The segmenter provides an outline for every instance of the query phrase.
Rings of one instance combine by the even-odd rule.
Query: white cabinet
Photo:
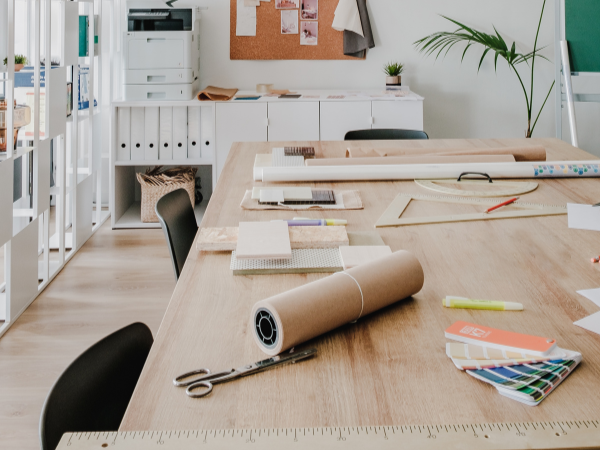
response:
[[[352,130],[371,129],[371,117],[372,101],[357,101],[355,102],[320,102],[320,140],[327,141],[335,141],[344,140],[345,134]]]
[[[268,104],[268,141],[319,141],[319,102],[276,102]]]
[[[392,128],[418,130],[423,131],[423,101],[372,101],[372,112],[373,122],[372,129]]]
[[[248,103],[238,102],[224,103],[216,103],[216,132],[217,140],[216,157],[217,169],[216,174],[218,178],[223,168],[230,150],[231,146],[234,142],[262,142],[267,141],[267,103]]]

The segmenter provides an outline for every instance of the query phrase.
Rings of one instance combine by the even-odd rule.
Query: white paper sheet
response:
[[[590,205],[577,204],[567,203],[568,213],[568,228],[600,231],[600,207],[594,207]]]
[[[237,0],[237,11],[236,32],[236,36],[256,36],[256,6],[248,7],[244,6],[244,0]]]
[[[600,288],[596,288],[598,289],[578,290],[577,293],[587,298],[596,304],[596,305],[600,307]]]
[[[600,335],[600,312],[596,313],[591,315],[574,323],[576,325],[580,327],[593,332]]]
[[[358,34],[364,38],[364,35],[357,3],[357,0],[340,0],[336,9],[332,26],[332,28],[338,31],[348,30]]]

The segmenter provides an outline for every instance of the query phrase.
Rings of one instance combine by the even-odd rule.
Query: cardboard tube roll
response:
[[[351,158],[394,157],[423,156],[443,155],[448,156],[475,155],[512,155],[517,162],[528,161],[547,161],[546,149],[542,146],[525,146],[523,147],[478,148],[407,148],[369,148],[365,147],[355,148],[348,148],[346,152],[346,157]]]
[[[415,294],[421,290],[424,282],[424,275],[422,267],[416,257],[407,251],[399,251],[392,254],[294,289],[256,303],[252,310],[252,323],[254,339],[260,348],[267,354],[273,356],[329,331],[356,320],[391,304]]]
[[[444,154],[438,155],[414,156],[369,157],[359,158],[329,158],[309,159],[304,162],[308,166],[327,166],[350,165],[373,165],[396,164],[438,164],[461,163],[481,163],[504,162],[515,162],[515,158],[511,155],[472,155],[448,156]]]

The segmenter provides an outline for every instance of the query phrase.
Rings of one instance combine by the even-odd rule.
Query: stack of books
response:
[[[582,360],[582,355],[577,352],[559,348],[554,339],[527,335],[500,330],[460,321],[455,323],[445,331],[446,337],[462,343],[447,343],[445,351],[457,368],[464,370],[470,375],[495,387],[501,395],[535,407],[560,385],[573,371]]]

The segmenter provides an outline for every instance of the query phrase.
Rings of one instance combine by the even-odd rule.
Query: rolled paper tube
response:
[[[356,148],[348,148],[346,152],[346,157],[355,158],[388,157],[425,156],[440,155],[451,156],[474,155],[512,155],[517,162],[530,161],[547,161],[546,149],[542,146],[532,146],[530,147],[512,147],[490,148],[444,148],[440,147],[422,148],[368,148],[364,147]]]
[[[336,328],[354,321],[391,304],[415,294],[423,288],[424,274],[421,265],[415,256],[407,251],[399,251],[392,254],[291,290],[256,303],[251,313],[254,338],[259,347],[267,354],[273,356]]]
[[[271,182],[304,182],[327,181],[356,181],[399,180],[457,178],[464,172],[484,172],[494,179],[529,178],[600,178],[600,160],[584,160],[581,161],[523,162],[501,163],[462,163],[440,164],[363,165],[329,166],[268,167],[256,168],[256,181]]]
[[[515,162],[515,158],[511,155],[475,155],[453,156],[448,156],[444,155],[413,156],[397,157],[379,157],[357,158],[329,158],[309,159],[304,162],[308,166],[328,166],[351,165],[376,165],[399,164],[438,164],[461,163],[481,163],[504,162]]]

